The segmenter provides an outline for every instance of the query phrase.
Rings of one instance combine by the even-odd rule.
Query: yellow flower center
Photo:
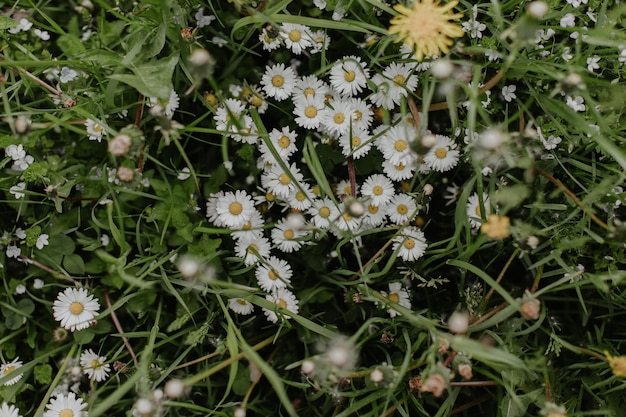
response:
[[[355,72],[350,70],[350,71],[345,72],[344,77],[347,82],[353,82],[356,76]]]
[[[90,363],[90,367],[95,370],[101,369],[102,365],[97,359],[93,359]]]
[[[251,104],[255,107],[259,107],[263,104],[263,100],[259,97],[258,96],[254,96],[250,101],[250,105]]]
[[[407,142],[403,140],[396,140],[394,144],[394,149],[399,152],[402,152],[406,150],[407,146]]]
[[[363,114],[359,110],[355,110],[354,112],[355,116],[355,120],[358,121],[360,121],[362,118]]]
[[[314,185],[312,189],[312,191],[315,195],[319,196],[321,195],[321,191],[319,185]]]
[[[279,146],[284,149],[288,147],[290,147],[289,146],[291,142],[290,138],[286,136],[283,136],[279,139],[278,144]]]
[[[284,299],[280,299],[275,303],[282,308],[287,308],[287,303]]]
[[[405,169],[405,165],[402,163],[399,164],[394,166],[394,168],[398,171],[403,171]]]
[[[475,212],[478,217],[482,217],[480,207],[480,205],[477,205],[475,209]]]
[[[313,88],[309,87],[307,87],[303,92],[304,96],[307,97],[311,95],[314,96],[315,94],[315,90]]]
[[[242,226],[242,230],[250,230],[252,226],[251,221],[249,221]]]
[[[415,241],[411,238],[406,238],[403,243],[403,246],[407,249],[413,249],[415,246]]]
[[[344,122],[345,118],[344,114],[342,113],[336,113],[333,118],[334,122],[338,124],[340,124]]]
[[[352,217],[349,213],[345,212],[342,214],[342,218],[343,216],[344,220],[349,221],[353,218]]]
[[[295,30],[291,30],[289,34],[289,38],[292,42],[296,42],[300,41],[301,37],[301,32],[297,30],[293,29]]]
[[[72,302],[70,305],[69,309],[71,314],[76,315],[78,315],[82,313],[84,309],[84,307],[82,303],[78,302]]]
[[[243,210],[243,208],[242,204],[236,201],[231,203],[230,202],[229,209],[230,214],[235,215],[235,216],[241,214]]]
[[[300,202],[304,201],[306,199],[306,195],[303,192],[299,191],[295,194],[295,196],[296,200]]]
[[[4,373],[6,375],[14,371],[15,370],[15,366],[11,365],[5,368]]]
[[[258,246],[255,244],[253,243],[249,245],[247,249],[248,254],[255,254],[253,253],[258,252]]]
[[[383,194],[383,187],[379,185],[377,185],[372,188],[372,192],[373,194],[378,196]]]
[[[286,229],[283,234],[284,238],[290,240],[294,238],[295,234],[293,230],[289,229]]]
[[[408,212],[408,207],[404,204],[399,204],[397,207],[397,213],[401,214],[402,215],[406,215]]]
[[[436,158],[443,159],[447,156],[447,152],[445,148],[437,148],[435,151]]]
[[[63,409],[63,410],[59,412],[59,417],[74,417],[74,412],[70,409]]]
[[[361,139],[359,137],[355,136],[356,137],[352,137],[351,142],[352,146],[354,147],[358,147],[361,143]]]
[[[387,298],[391,301],[397,303],[399,302],[399,298],[398,294],[394,293],[390,293]]]
[[[284,77],[283,77],[280,75],[276,75],[272,77],[271,81],[273,86],[281,88],[284,84]]]
[[[400,74],[397,75],[393,77],[393,78],[396,84],[401,85],[403,85],[404,84],[406,80],[404,76]]]
[[[239,298],[235,301],[240,305],[245,306],[247,305],[247,301],[241,298]]]
[[[276,269],[272,269],[268,271],[268,278],[274,281],[275,280],[278,278],[278,273],[274,270]]]
[[[320,207],[319,213],[320,217],[324,218],[328,218],[329,217],[331,212],[329,208],[325,206],[321,208]]]
[[[289,184],[291,181],[289,177],[286,173],[282,173],[279,177],[279,180],[280,184],[285,185]]]
[[[275,196],[270,192],[267,192],[265,196],[265,199],[269,202],[273,202],[275,200]]]
[[[368,212],[371,214],[376,214],[378,211],[378,206],[369,205],[368,208]]]
[[[305,109],[304,113],[307,118],[315,118],[317,115],[318,111],[316,107],[314,106],[307,106]]]

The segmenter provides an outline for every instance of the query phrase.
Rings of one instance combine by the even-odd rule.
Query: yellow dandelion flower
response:
[[[611,367],[612,371],[615,376],[622,377],[626,377],[626,356],[624,355],[617,357],[613,357],[605,350],[605,355]]]
[[[493,239],[504,239],[510,235],[509,227],[510,225],[510,221],[509,217],[505,216],[499,216],[495,214],[492,214],[488,216],[487,222],[482,224],[480,229],[482,233]]]
[[[393,8],[401,14],[391,19],[388,34],[398,34],[398,41],[403,41],[409,47],[415,50],[416,59],[421,62],[425,56],[437,56],[440,52],[447,53],[454,40],[450,39],[463,36],[463,31],[461,27],[450,22],[450,20],[457,19],[463,16],[462,13],[450,13],[453,7],[457,5],[458,1],[451,1],[443,6],[439,6],[439,0],[423,0],[414,2],[412,9],[398,3]]]

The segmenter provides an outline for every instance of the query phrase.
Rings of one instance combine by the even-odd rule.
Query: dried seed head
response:
[[[472,368],[471,364],[466,363],[462,363],[457,367],[457,371],[462,378],[466,380],[470,380],[473,376]]]
[[[123,182],[131,182],[134,178],[134,170],[130,168],[124,166],[120,166],[117,170],[117,177]]]
[[[111,154],[118,157],[127,154],[130,148],[132,141],[131,137],[126,134],[119,134],[111,139],[108,145],[108,149]]]
[[[529,14],[533,17],[537,19],[542,19],[548,11],[549,7],[544,1],[533,1],[527,5],[527,10]]]
[[[448,384],[444,376],[438,373],[432,373],[423,383],[420,389],[421,392],[430,392],[436,397],[440,397],[447,388]]]

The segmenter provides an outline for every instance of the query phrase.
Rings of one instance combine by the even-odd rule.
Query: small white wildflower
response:
[[[49,32],[40,30],[41,29],[35,29],[34,32],[35,35],[41,39],[41,40],[46,41],[50,39],[50,35]]]
[[[16,199],[20,199],[24,197],[25,193],[21,192],[24,191],[26,187],[26,183],[24,182],[19,182],[17,185],[10,187],[9,191]]]
[[[502,89],[502,95],[506,102],[510,102],[514,100],[517,97],[515,93],[516,89],[516,85],[507,85],[509,86],[504,86]]]
[[[18,284],[15,290],[15,294],[20,295],[25,293],[26,291],[26,287],[22,284]]]
[[[36,247],[41,250],[42,249],[49,244],[48,237],[49,239],[49,235],[45,234],[40,234],[36,242]]]
[[[35,289],[39,289],[43,288],[44,284],[44,281],[38,278],[36,278],[33,283],[33,288]]]
[[[571,13],[567,13],[567,14],[563,16],[560,20],[560,26],[563,27],[573,27],[575,24],[575,16]]]
[[[14,245],[10,245],[12,246],[8,246],[6,250],[6,254],[7,258],[16,258],[16,259],[20,256],[21,252],[21,249],[18,247]]]
[[[59,79],[60,79],[61,83],[66,83],[72,81],[78,77],[78,72],[68,67],[62,67],[61,71]]]
[[[601,67],[598,64],[601,58],[599,56],[595,55],[594,56],[587,58],[586,62],[588,71],[593,72]]]
[[[16,34],[22,31],[26,31],[30,30],[33,24],[33,23],[29,21],[25,18],[21,18],[17,26],[12,28],[7,31],[12,34]]]

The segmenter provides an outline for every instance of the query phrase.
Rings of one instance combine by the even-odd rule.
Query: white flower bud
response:
[[[382,382],[384,379],[384,374],[382,370],[378,368],[376,368],[371,372],[370,377],[371,381],[378,383]]]
[[[433,147],[436,143],[436,136],[432,134],[426,134],[428,135],[424,135],[421,139],[421,145],[424,147],[429,149]]]
[[[527,10],[529,14],[533,17],[537,19],[542,19],[548,11],[548,4],[543,1],[533,1],[527,5]]]
[[[462,312],[456,311],[449,317],[448,324],[450,332],[456,334],[461,334],[466,332],[469,324],[469,317],[466,312]]]
[[[141,415],[149,415],[154,409],[154,407],[151,401],[147,399],[143,398],[142,398],[138,400],[137,400],[134,407],[138,414]]]
[[[304,362],[303,360],[301,367],[301,371],[305,374],[310,374],[315,371],[316,367],[315,362],[311,360],[305,360]]]
[[[526,241],[526,245],[532,249],[535,249],[538,245],[540,241],[539,240],[536,236],[532,235],[534,236],[529,236]]]
[[[183,381],[179,379],[170,379],[166,384],[164,388],[165,394],[170,398],[176,399],[180,397],[184,394],[185,389],[185,385]]]
[[[234,417],[246,417],[246,409],[241,407],[239,407],[235,410],[234,415]]]
[[[196,276],[199,274],[201,267],[200,263],[194,258],[189,256],[183,256],[178,263],[178,268],[182,275],[186,278],[191,278]]]
[[[24,116],[18,116],[15,120],[14,124],[15,128],[15,131],[19,134],[23,134],[27,133],[30,127],[31,121],[31,120]]]
[[[129,151],[132,140],[130,136],[125,134],[119,134],[111,139],[108,145],[108,149],[111,154],[115,156],[123,156]]]
[[[431,72],[433,76],[439,79],[445,79],[449,78],[452,74],[454,70],[454,65],[448,60],[444,59],[440,59],[433,62],[431,68]]]
[[[434,191],[434,187],[430,184],[425,184],[423,188],[423,191],[424,195],[428,196],[432,195],[433,191]]]
[[[504,142],[504,135],[499,131],[495,129],[489,129],[481,134],[479,137],[479,142],[481,146],[485,149],[492,150],[498,149]]]
[[[207,65],[210,61],[211,58],[209,52],[205,49],[201,48],[199,49],[195,49],[191,54],[189,58],[189,63],[196,67],[201,67]]]

